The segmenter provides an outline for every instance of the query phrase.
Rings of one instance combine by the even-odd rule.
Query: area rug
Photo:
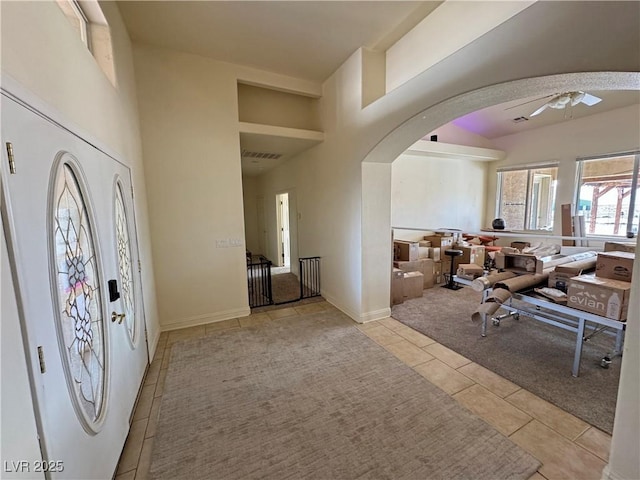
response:
[[[612,432],[620,373],[620,358],[615,358],[609,369],[600,368],[600,359],[613,348],[614,338],[607,335],[601,335],[583,344],[583,349],[580,376],[574,379],[571,374],[575,344],[575,334],[523,316],[518,321],[511,319],[503,320],[498,328],[489,323],[487,337],[480,337],[480,324],[471,321],[471,314],[480,303],[481,295],[468,287],[456,291],[435,287],[424,291],[421,298],[412,299],[392,308],[393,318],[430,337],[475,362],[495,372],[529,391],[608,433]]]
[[[272,290],[274,303],[278,303],[289,302],[297,300],[300,298],[300,283],[297,276],[291,273],[272,274]]]
[[[360,332],[346,316],[333,309],[320,313],[288,317],[259,326],[221,332],[204,338],[177,343],[173,346],[152,454],[150,479],[368,479],[527,479],[538,469],[539,462]]]

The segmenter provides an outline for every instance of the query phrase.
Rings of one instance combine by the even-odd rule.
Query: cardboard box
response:
[[[502,251],[496,253],[495,258],[496,268],[522,273],[531,273],[542,274],[546,270],[558,265],[571,262],[571,258],[567,256],[558,254],[544,257],[537,257],[531,254],[513,253],[505,253],[503,249]]]
[[[441,248],[439,247],[432,247],[430,248],[429,249],[429,256],[433,261],[437,262],[442,260],[441,255]]]
[[[404,291],[403,287],[404,283],[404,272],[397,268],[393,268],[392,272],[391,289],[391,304],[395,305],[403,303],[404,299]]]
[[[432,236],[424,236],[424,240],[431,242],[432,247],[439,247],[444,249],[451,248],[453,244],[453,236],[446,236],[434,235]]]
[[[418,242],[420,247],[428,247],[426,248],[432,247],[432,245],[430,241],[422,240]]]
[[[515,242],[511,242],[510,246],[520,251],[527,247],[530,247],[530,242],[518,241],[513,241]]]
[[[635,257],[635,253],[615,251],[611,251],[609,252],[602,252],[598,253],[595,272],[597,277],[613,279],[628,282],[632,282],[632,277],[633,265]]]
[[[404,272],[419,272],[423,274],[424,278],[423,288],[432,288],[434,284],[434,262],[430,259],[420,259],[413,261],[398,261],[394,262],[394,267]]]
[[[440,284],[443,282],[442,267],[442,263],[443,262],[439,261],[438,262],[434,262],[434,281],[436,284]]]
[[[403,283],[403,289],[404,299],[417,298],[421,297],[423,292],[424,276],[421,272],[406,272],[402,275],[404,276]]]
[[[591,313],[615,320],[626,320],[631,286],[631,283],[607,278],[603,278],[591,275],[581,275],[570,279],[567,293],[568,297],[567,305],[573,308]]]
[[[394,240],[394,261],[413,261],[419,259],[419,244],[416,242],[411,242],[399,240]]]
[[[453,248],[463,251],[463,255],[459,257],[455,257],[456,266],[459,266],[461,264],[475,264],[481,267],[484,265],[485,259],[485,247],[480,245],[475,245],[471,246],[457,246]]]
[[[608,242],[605,242],[604,247],[604,252],[617,251],[635,253],[636,247],[636,243]]]
[[[507,253],[500,251],[501,252],[496,252],[495,259],[496,268],[503,270],[518,272],[536,273],[536,269],[537,257],[531,254]]]
[[[459,264],[456,273],[456,275],[460,277],[465,279],[472,280],[485,274],[483,268],[473,263],[469,264]]]
[[[435,262],[431,259],[424,259],[424,271],[423,269],[424,280],[423,287],[424,289],[433,288],[435,281],[435,277],[434,273],[435,269]]]

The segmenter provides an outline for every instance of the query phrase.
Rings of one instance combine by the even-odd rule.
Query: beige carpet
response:
[[[471,321],[471,314],[481,302],[481,295],[468,287],[456,291],[435,287],[424,291],[422,297],[409,300],[392,308],[393,318],[428,336],[529,391],[608,433],[612,432],[620,373],[621,358],[615,358],[609,369],[600,368],[600,359],[613,348],[614,341],[612,337],[602,334],[583,344],[580,377],[574,378],[571,374],[575,344],[575,334],[550,325],[522,316],[519,321],[511,319],[504,320],[499,327],[494,327],[489,321],[487,338],[480,337],[480,325]]]
[[[334,309],[324,312],[286,318],[255,327],[225,331],[200,339],[177,343],[173,346],[152,455],[150,479],[363,479],[527,479],[537,470],[539,462],[361,333],[348,318]]]

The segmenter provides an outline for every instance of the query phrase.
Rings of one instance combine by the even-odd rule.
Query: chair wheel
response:
[[[608,357],[603,357],[600,363],[600,366],[605,369],[608,369],[610,364],[611,364],[611,359]]]
[[[494,326],[499,327],[500,325],[500,320],[496,319],[493,319],[492,322]]]

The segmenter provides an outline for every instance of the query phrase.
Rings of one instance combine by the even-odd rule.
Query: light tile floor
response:
[[[512,383],[392,318],[356,326],[365,334],[432,383],[450,395],[463,406],[486,421],[540,461],[542,465],[530,480],[556,479],[599,480],[608,459],[611,437],[603,432]],[[317,312],[334,308],[328,302],[318,302],[311,305],[284,308],[256,314],[247,317],[162,333],[154,359],[147,372],[129,434],[118,467],[116,480],[137,480],[146,478],[150,464],[151,454],[172,344],[178,341],[201,337],[225,329],[237,329],[261,324],[274,319]]]

